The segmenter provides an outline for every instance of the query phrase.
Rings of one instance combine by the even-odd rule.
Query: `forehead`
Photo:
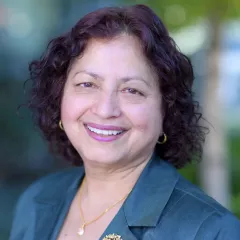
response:
[[[111,39],[93,39],[89,41],[83,53],[74,63],[72,67],[73,69],[91,71],[97,71],[101,75],[106,73],[117,74],[137,74],[148,75],[153,73],[152,69],[148,61],[143,52],[140,42],[136,37],[124,34]]]
[[[128,52],[129,54],[136,53],[134,54],[142,57],[145,58],[144,54],[142,49],[140,40],[136,37],[131,35],[126,34],[122,34],[110,39],[93,39],[89,40],[89,41],[83,55],[89,54],[97,51],[97,53],[102,54],[100,53],[108,54],[112,55],[112,53],[118,53],[118,55],[126,55]]]

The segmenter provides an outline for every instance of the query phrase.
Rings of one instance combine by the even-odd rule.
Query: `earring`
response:
[[[160,137],[163,137],[163,139],[160,143],[160,141],[157,141],[158,144],[162,144],[166,143],[167,140],[167,136],[164,132],[163,135]]]
[[[64,131],[63,124],[62,126],[62,121],[60,119],[59,124],[60,129]]]

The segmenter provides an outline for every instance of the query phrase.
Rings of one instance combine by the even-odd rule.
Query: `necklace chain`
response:
[[[90,221],[88,222],[85,221],[83,213],[81,206],[82,191],[84,183],[85,183],[85,176],[84,178],[81,185],[79,193],[80,207],[80,217],[83,223],[82,224],[80,228],[79,227],[78,235],[80,235],[80,236],[84,234],[85,228],[86,226],[91,224],[99,219],[103,216],[110,210],[116,206],[117,204],[126,199],[129,194],[132,191],[130,191],[123,197],[107,208],[100,214],[96,217]]]

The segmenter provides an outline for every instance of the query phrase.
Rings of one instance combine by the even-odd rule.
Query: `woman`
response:
[[[59,154],[76,165],[84,165],[47,176],[30,186],[21,197],[18,204],[10,240],[77,239],[91,240],[102,239],[144,240],[175,239],[179,240],[202,239],[206,240],[219,239],[240,239],[240,223],[231,213],[179,175],[175,168],[181,168],[193,158],[200,157],[206,130],[199,123],[201,115],[192,93],[193,71],[189,58],[180,53],[160,19],[147,7],[142,4],[123,8],[104,8],[91,13],[82,18],[68,33],[51,41],[43,57],[29,65],[33,87],[29,106],[33,111],[37,123],[52,148]]]

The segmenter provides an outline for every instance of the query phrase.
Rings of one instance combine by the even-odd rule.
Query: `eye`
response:
[[[75,85],[78,86],[85,88],[91,88],[95,87],[94,83],[88,82],[82,82],[84,83],[79,83]]]
[[[123,90],[124,93],[128,93],[136,95],[144,96],[145,95],[141,92],[133,88],[127,88]]]

